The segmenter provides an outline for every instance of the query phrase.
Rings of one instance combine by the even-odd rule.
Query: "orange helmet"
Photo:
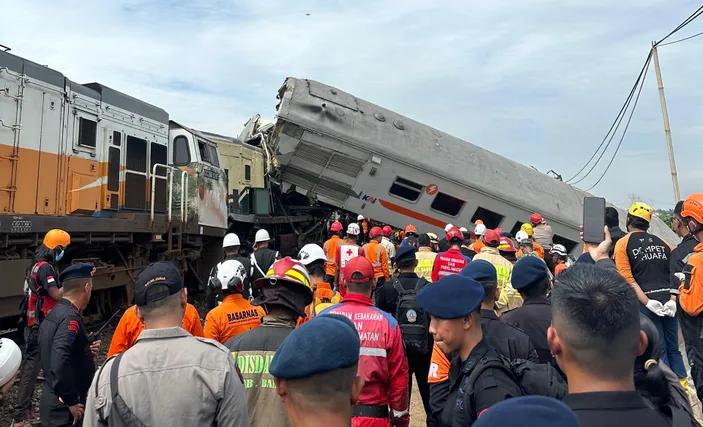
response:
[[[410,224],[406,226],[405,231],[406,235],[408,233],[412,233],[417,234],[417,230],[415,226],[411,224]]]
[[[66,231],[59,229],[51,229],[45,236],[43,242],[44,246],[50,249],[54,249],[60,246],[65,247],[69,245],[71,240],[69,235]]]
[[[330,229],[330,231],[334,232],[338,232],[342,230],[343,227],[340,221],[335,221],[331,224]]]
[[[479,224],[483,225],[485,223],[480,219],[479,219],[475,221],[474,225],[481,225]]]
[[[685,199],[682,207],[681,216],[685,218],[691,218],[695,220],[700,224],[703,225],[703,193],[696,193],[691,195],[690,195]]]
[[[383,230],[379,227],[375,226],[374,228],[373,226],[369,232],[369,236],[370,238],[374,238],[383,234],[382,231]]]

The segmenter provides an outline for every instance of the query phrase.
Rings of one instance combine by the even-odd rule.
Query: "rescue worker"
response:
[[[547,330],[551,323],[551,305],[547,295],[550,285],[549,273],[545,263],[535,257],[524,257],[517,262],[513,271],[512,282],[512,287],[519,292],[523,302],[522,306],[504,313],[501,320],[525,332],[535,346],[540,363],[551,363],[552,357],[547,340]]]
[[[404,233],[404,238],[401,242],[400,247],[409,246],[418,247],[418,240],[419,234],[418,236],[417,230],[415,226],[411,224],[406,226]]]
[[[401,326],[408,361],[409,377],[409,390],[412,391],[412,377],[414,373],[427,418],[431,417],[431,410],[429,396],[428,375],[432,351],[432,339],[429,333],[429,321],[422,322],[418,320],[418,314],[420,310],[413,295],[430,282],[418,276],[415,272],[418,263],[415,248],[408,246],[400,248],[394,260],[394,266],[399,275],[383,285],[382,289],[378,293],[377,308],[393,315]],[[406,305],[400,311],[398,305],[402,297]],[[407,332],[403,331],[404,324],[413,324]],[[408,318],[406,313],[413,313],[414,318]]]
[[[485,245],[483,241],[483,237],[487,229],[485,225],[481,222],[479,224],[478,220],[475,225],[474,232],[477,238],[469,248],[478,254],[482,251],[481,250]]]
[[[65,248],[70,244],[70,235],[65,231],[58,229],[51,229],[45,236],[42,244],[35,250],[32,267],[28,270],[25,282],[25,293],[27,300],[26,319],[25,336],[25,358],[22,366],[16,404],[14,410],[14,425],[18,427],[28,427],[39,422],[38,416],[32,412],[32,401],[41,364],[39,352],[39,326],[43,320],[62,297],[63,292],[58,273],[57,264],[63,257]]]
[[[516,257],[519,259],[524,255],[532,253],[536,255],[543,260],[545,259],[545,250],[541,245],[534,241],[530,234],[532,231],[532,227],[528,224],[524,224],[523,226],[527,225],[526,230],[522,229],[516,233],[516,239],[520,248],[516,254]]]
[[[286,257],[274,263],[264,278],[258,280],[255,284],[259,289],[259,297],[252,302],[255,305],[264,307],[267,315],[263,317],[261,326],[239,335],[228,341],[225,345],[232,353],[243,376],[250,423],[251,427],[289,426],[285,408],[278,397],[273,378],[268,369],[271,360],[283,341],[295,328],[299,317],[306,317],[305,308],[312,303],[313,297],[310,278],[305,267],[301,262]]]
[[[450,381],[449,395],[446,401],[445,408],[441,413],[441,424],[448,426],[471,426],[482,411],[507,398],[521,396],[521,389],[504,369],[488,367],[476,378],[473,384],[468,384],[471,373],[484,357],[498,358],[496,351],[487,344],[481,329],[480,310],[484,297],[484,290],[480,283],[470,278],[460,275],[448,275],[432,285],[424,288],[418,293],[417,300],[422,309],[431,315],[430,331],[435,341],[446,354],[456,354],[451,364],[449,373]]]
[[[259,289],[253,285],[257,280],[265,277],[266,273],[274,262],[280,258],[279,252],[273,250],[268,247],[271,239],[268,231],[264,229],[260,229],[256,233],[255,237],[254,250],[250,257],[252,266],[253,273],[250,278],[251,288],[252,293],[249,299],[252,299],[258,297],[257,293]]]
[[[323,250],[327,259],[325,263],[325,281],[327,281],[331,287],[334,287],[334,283],[336,270],[336,264],[335,257],[337,249],[342,242],[341,236],[343,229],[341,222],[335,220],[330,227],[331,237],[323,245]]]
[[[446,237],[446,233],[447,233],[454,227],[451,223],[447,223],[444,229],[445,235],[440,241],[439,239],[439,252],[445,252],[449,250],[450,246],[449,242]]]
[[[505,236],[501,236],[499,240],[499,244],[498,249],[500,255],[509,261],[514,265],[517,261],[517,257],[516,255],[517,249],[514,244],[512,238]]]
[[[497,404],[485,412],[473,426],[478,427],[522,427],[526,425],[545,427],[581,427],[578,418],[571,409],[559,400],[543,396],[526,396],[507,400]]]
[[[551,249],[553,242],[553,232],[551,226],[548,225],[546,221],[541,215],[537,213],[533,213],[530,218],[530,221],[534,230],[533,240],[542,247],[547,249]]]
[[[652,407],[635,388],[633,367],[637,356],[646,346],[646,336],[641,332],[637,297],[631,286],[618,274],[601,267],[584,263],[577,263],[559,276],[559,283],[552,291],[552,322],[548,332],[549,346],[560,368],[567,375],[569,393],[562,401],[576,413],[582,427],[620,427],[627,425],[642,427],[669,426],[673,423]],[[608,257],[609,244],[600,246],[597,262]]]
[[[357,243],[361,246],[366,242],[369,235],[369,223],[368,218],[364,217],[363,215],[359,215],[357,219],[358,222],[361,227],[361,231],[362,231],[358,237]]]
[[[369,260],[374,267],[375,277],[377,281],[377,289],[380,289],[384,283],[390,281],[390,273],[389,258],[384,248],[380,244],[382,236],[382,230],[378,227],[373,227],[369,232],[370,242],[362,247],[366,258]]]
[[[460,250],[463,256],[471,260],[477,253],[471,248],[471,244],[476,240],[471,237],[471,233],[464,227],[461,227],[460,230],[463,236],[462,246],[461,246]]]
[[[9,392],[14,384],[15,380],[19,374],[19,370],[22,359],[22,353],[18,345],[12,340],[8,338],[0,338],[0,399],[2,399],[2,394]]]
[[[145,326],[134,347],[106,361],[93,380],[89,390],[84,423],[85,427],[130,426],[169,426],[176,427],[217,425],[222,426],[248,427],[244,389],[234,360],[224,346],[212,340],[193,336],[180,327],[187,305],[187,291],[178,268],[171,262],[157,262],[144,269],[135,280],[134,293],[137,314]]]
[[[352,409],[352,427],[368,426],[390,427],[392,418],[395,427],[409,427],[409,399],[408,366],[404,352],[402,336],[398,323],[391,315],[375,307],[371,298],[376,284],[375,269],[369,260],[362,256],[350,259],[344,268],[344,285],[346,293],[341,303],[324,310],[320,315],[335,314],[344,315],[353,320],[360,337],[359,375],[363,377],[364,384],[357,402]]]
[[[614,257],[619,272],[634,289],[641,304],[640,311],[649,317],[656,327],[660,335],[661,357],[663,362],[669,366],[680,379],[685,379],[687,375],[683,359],[678,346],[678,323],[676,319],[678,288],[671,285],[669,269],[671,250],[670,246],[660,238],[647,232],[652,218],[653,211],[651,207],[641,202],[636,202],[629,208],[626,223],[628,234],[620,239],[615,246]]]
[[[228,233],[223,240],[223,249],[225,257],[223,261],[232,260],[237,260],[245,267],[246,275],[244,282],[244,296],[248,299],[251,294],[250,279],[253,274],[251,259],[239,255],[239,252],[241,244],[238,235],[234,233]],[[216,307],[220,301],[220,290],[212,288],[213,281],[209,280],[206,290],[206,308],[209,311]],[[214,267],[210,274],[210,279],[214,278],[214,272],[215,268]]]
[[[382,239],[381,244],[386,250],[388,258],[391,259],[395,256],[396,252],[396,248],[390,238],[393,232],[391,226],[385,225],[382,229]]]
[[[72,265],[64,270],[59,278],[63,288],[63,297],[45,318],[40,327],[39,338],[42,367],[46,379],[42,386],[40,413],[42,426],[50,427],[82,425],[87,395],[95,369],[93,357],[97,355],[101,342],[87,334],[80,311],[86,308],[90,300],[93,288],[92,277],[96,268],[91,264],[78,263]]]
[[[342,315],[327,315],[317,317],[294,331],[283,341],[270,365],[269,369],[274,378],[277,392],[286,409],[291,427],[308,427],[314,425],[332,427],[351,426],[352,405],[356,403],[363,386],[363,378],[357,375],[360,349],[360,339],[352,321]],[[307,363],[300,363],[300,354],[307,355]]]
[[[137,306],[133,305],[123,314],[113,334],[108,352],[107,357],[111,357],[127,350],[135,345],[138,338],[144,329],[144,324],[140,319],[137,312]],[[204,337],[204,333],[200,317],[196,308],[191,304],[187,302],[184,316],[182,320],[181,327],[195,337]]]
[[[697,316],[691,316],[679,305],[676,312],[684,339],[687,358],[691,368],[691,375],[699,400],[703,397],[703,347],[700,341],[700,328]],[[672,287],[678,287],[685,276],[683,272],[688,260],[698,244],[695,235],[690,232],[687,221],[682,214],[684,200],[677,202],[674,211],[672,229],[682,240],[676,248],[671,252],[670,263],[670,282]]]
[[[430,239],[430,246],[433,252],[438,253],[439,251],[439,241],[438,236],[434,233],[429,232],[427,234]]]
[[[620,229],[619,220],[619,213],[615,208],[611,207],[606,207],[605,214],[605,222],[608,227],[611,236],[612,242],[610,253],[611,260],[614,256],[614,252],[615,246],[620,238],[624,237],[626,233]]]
[[[341,296],[324,280],[325,276],[325,263],[327,258],[322,248],[315,244],[306,244],[300,251],[298,255],[298,259],[306,268],[312,283],[313,301],[305,310],[306,316],[298,319],[298,326],[307,321],[313,318],[321,311],[328,307],[337,303],[341,300]]]
[[[552,257],[555,267],[554,276],[556,277],[568,267],[566,263],[568,255],[566,248],[560,244],[554,244],[552,248],[549,253]]]
[[[441,277],[452,274],[459,274],[461,271],[471,260],[463,255],[460,250],[463,240],[463,236],[461,232],[457,227],[452,227],[447,233],[446,238],[451,247],[445,252],[438,254],[435,260],[432,273],[432,282],[438,281]]]
[[[204,336],[224,344],[230,339],[240,334],[255,328],[261,324],[261,318],[266,314],[261,307],[254,307],[251,302],[243,297],[244,285],[243,285],[246,274],[245,267],[237,260],[226,260],[215,267],[214,278],[210,279],[216,281],[214,287],[220,289],[224,297],[221,304],[208,312],[205,322]]]
[[[486,230],[483,236],[483,240],[485,241],[485,245],[477,255],[473,259],[473,261],[483,259],[493,264],[496,269],[499,289],[501,290],[500,296],[496,304],[496,310],[499,315],[508,310],[516,308],[522,304],[522,300],[518,292],[511,286],[511,280],[513,264],[502,256],[497,248],[500,246],[500,236],[493,230]]]
[[[335,258],[336,265],[335,284],[335,290],[339,291],[341,296],[344,297],[345,291],[344,287],[341,285],[344,279],[343,275],[344,267],[349,260],[357,256],[364,256],[364,249],[356,244],[357,237],[360,233],[360,227],[355,223],[350,223],[347,229],[347,242],[339,246]]]
[[[421,235],[418,240],[419,247],[416,253],[416,257],[418,262],[415,272],[419,277],[423,277],[428,281],[432,282],[432,273],[434,264],[437,254],[431,249],[431,238],[428,233]]]

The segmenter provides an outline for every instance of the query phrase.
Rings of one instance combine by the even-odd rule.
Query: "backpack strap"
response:
[[[121,359],[125,352],[124,351],[116,356],[111,367],[110,374],[110,381],[112,400],[114,403],[114,400],[119,393],[118,384],[118,375],[119,367]],[[96,395],[97,393],[97,386],[96,388]]]
[[[392,278],[392,283],[395,290],[398,294],[399,296],[403,295],[406,291],[405,290],[402,286],[401,282],[396,278]]]
[[[419,277],[417,282],[416,284],[415,291],[418,292],[427,282],[427,280],[423,277]]]
[[[492,368],[501,369],[509,375],[519,385],[514,373],[501,357],[502,356],[494,357],[490,354],[483,357],[477,364],[470,373],[466,382],[465,393],[468,398],[470,403],[468,408],[469,414],[475,422],[478,416],[478,415],[475,411],[474,390],[474,386],[480,375],[487,370]]]

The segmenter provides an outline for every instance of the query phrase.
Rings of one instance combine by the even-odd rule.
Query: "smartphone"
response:
[[[599,243],[605,240],[605,234],[604,230],[605,224],[605,199],[600,197],[584,197],[583,220],[583,241],[590,243]]]

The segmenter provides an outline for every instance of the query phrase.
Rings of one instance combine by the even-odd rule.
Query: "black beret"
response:
[[[78,264],[73,264],[68,267],[61,273],[59,277],[59,281],[62,282],[77,279],[92,278],[95,268],[93,264],[87,263],[76,263]]]
[[[467,264],[462,270],[460,274],[463,276],[471,278],[479,282],[497,282],[497,272],[495,266],[486,260],[476,260]]]
[[[475,427],[520,427],[529,426],[552,427],[579,427],[580,423],[576,415],[566,404],[553,398],[542,396],[528,396],[508,399],[496,404],[481,414],[473,425]]]

